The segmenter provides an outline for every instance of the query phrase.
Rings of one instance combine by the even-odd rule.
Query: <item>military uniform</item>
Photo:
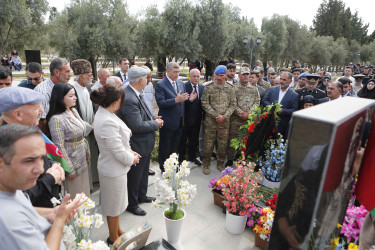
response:
[[[263,80],[262,79],[259,83],[258,81],[258,85],[262,87],[265,91],[265,92],[269,92],[268,91],[270,87],[270,84],[267,82]]]
[[[260,106],[260,96],[257,88],[248,83],[244,85],[240,83],[234,87],[235,91],[237,106],[235,110],[230,119],[229,139],[227,146],[227,157],[229,161],[233,161],[235,158],[235,149],[230,146],[232,139],[237,138],[239,129],[241,126],[247,124],[247,120],[243,120],[240,118],[241,112],[251,113],[251,110],[254,105]]]
[[[308,95],[312,95],[313,96],[316,103],[317,103],[317,100],[321,99],[326,97],[326,96],[325,92],[317,88],[316,88],[313,90],[309,90],[305,87],[301,89],[298,89],[295,91],[298,95],[299,93],[299,100],[298,109],[303,109],[304,105],[303,98],[304,100],[304,96]]]
[[[205,128],[204,141],[203,164],[203,169],[209,170],[205,173],[209,174],[210,161],[213,150],[215,139],[218,144],[217,149],[217,166],[219,170],[224,170],[224,163],[226,156],[226,151],[229,132],[230,118],[236,107],[236,100],[234,88],[229,84],[225,82],[223,85],[219,85],[214,82],[207,84],[202,96],[201,101],[202,106],[205,112]],[[225,119],[224,123],[216,123],[216,116],[223,115]]]

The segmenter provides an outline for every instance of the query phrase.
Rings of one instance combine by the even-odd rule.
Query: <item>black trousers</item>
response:
[[[184,160],[185,160],[186,148],[188,148],[188,160],[193,162],[196,157],[196,151],[198,147],[199,141],[199,139],[200,123],[199,123],[192,126],[184,126],[180,141],[179,152],[179,160],[180,162]]]
[[[143,202],[146,198],[148,184],[149,166],[150,168],[151,153],[141,157],[139,162],[136,166],[132,165],[130,170],[127,174],[128,201],[129,203],[128,208],[136,208],[140,202]]]
[[[179,151],[179,147],[180,139],[182,131],[182,126],[181,126],[176,130],[172,130],[165,128],[162,127],[160,130],[159,139],[159,166],[162,172],[164,172],[164,164],[165,160],[169,158],[169,156],[173,153],[178,153]]]

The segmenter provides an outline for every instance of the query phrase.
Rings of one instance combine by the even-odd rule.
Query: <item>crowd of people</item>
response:
[[[38,244],[50,247],[49,234],[56,224],[69,219],[70,214],[79,205],[81,201],[66,205],[65,198],[63,204],[57,209],[53,209],[51,198],[59,198],[62,189],[73,197],[83,192],[89,196],[94,183],[100,183],[100,195],[102,212],[107,218],[109,233],[107,243],[111,244],[123,234],[118,217],[126,210],[135,215],[143,216],[147,213],[138,204],[152,202],[156,198],[147,196],[148,176],[156,173],[150,169],[151,153],[154,149],[156,131],[159,131],[159,168],[164,172],[164,161],[173,153],[178,153],[180,163],[185,159],[201,167],[204,174],[209,175],[212,155],[217,159],[217,167],[221,172],[227,166],[232,166],[237,154],[229,142],[238,136],[239,127],[245,125],[254,105],[270,105],[275,102],[280,103],[278,130],[286,139],[288,132],[289,122],[294,111],[347,96],[375,99],[375,83],[371,67],[366,65],[354,76],[352,66],[345,67],[344,76],[334,79],[321,68],[317,74],[311,74],[297,64],[291,70],[284,68],[276,69],[270,61],[265,69],[259,60],[254,68],[245,63],[240,66],[239,73],[232,57],[228,63],[219,65],[213,70],[212,79],[201,84],[201,68],[191,68],[188,82],[180,81],[180,65],[171,61],[166,67],[166,77],[152,85],[152,64],[148,61],[145,66],[130,66],[128,58],[120,58],[119,63],[120,71],[113,75],[105,68],[98,69],[98,82],[93,84],[92,64],[83,58],[69,62],[62,58],[54,58],[50,64],[50,77],[45,80],[42,65],[33,62],[26,65],[27,80],[12,88],[12,70],[6,66],[0,66],[0,110],[1,114],[0,143],[0,201],[11,205],[0,208],[0,227],[10,234],[7,244],[11,245],[25,235],[16,235],[17,226],[25,219],[33,225],[46,222],[46,218],[54,223],[50,229],[33,228],[38,236],[34,241],[46,239]],[[64,162],[59,163],[45,156],[44,136],[52,141]],[[24,211],[28,215],[10,224],[4,217],[15,218]],[[52,209],[47,212],[36,210],[42,217],[36,215],[29,202],[34,206]],[[154,98],[159,108],[158,115],[154,114]],[[75,76],[74,83],[69,83],[73,71]],[[17,173],[9,180],[9,171]],[[58,213],[53,218],[49,217],[51,211]],[[28,235],[23,242],[34,236]],[[13,209],[18,204],[23,207]]]

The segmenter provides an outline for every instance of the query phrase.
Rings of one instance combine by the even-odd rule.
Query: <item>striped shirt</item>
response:
[[[41,119],[46,119],[46,117],[48,113],[50,106],[49,102],[50,104],[51,93],[54,86],[54,84],[51,80],[50,78],[49,78],[44,81],[36,86],[34,90],[44,95],[45,97],[41,102],[41,103],[43,110],[43,114],[41,115]]]

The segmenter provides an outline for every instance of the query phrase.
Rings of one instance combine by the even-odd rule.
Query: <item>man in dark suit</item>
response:
[[[129,203],[127,210],[136,215],[146,215],[146,212],[138,206],[139,203],[146,202],[148,203],[156,199],[155,198],[147,196],[148,178],[151,155],[155,142],[155,131],[163,125],[163,121],[158,117],[154,117],[147,107],[140,92],[147,86],[147,75],[151,72],[148,68],[146,69],[135,66],[129,69],[129,85],[124,88],[126,97],[123,105],[118,115],[127,125],[131,129],[132,133],[130,140],[131,149],[141,155],[140,161],[136,166],[132,166],[128,174],[128,199]]]
[[[185,92],[185,89],[182,81],[178,79],[180,69],[178,64],[174,62],[170,62],[166,67],[167,73],[166,77],[155,84],[155,97],[159,110],[159,115],[164,119],[164,126],[160,129],[159,146],[159,164],[160,168],[164,173],[164,161],[173,153],[178,153],[179,147],[180,139],[184,122],[184,103],[189,98],[189,94]]]
[[[189,95],[189,99],[185,101],[185,126],[183,127],[183,131],[180,142],[179,153],[179,161],[182,162],[185,158],[187,142],[189,143],[188,148],[188,160],[195,163],[196,165],[201,166],[201,162],[196,159],[196,151],[198,146],[199,138],[199,132],[203,114],[203,110],[201,104],[201,98],[205,86],[199,84],[200,78],[200,71],[197,69],[192,69],[189,74],[191,80],[185,83],[184,82],[185,90]]]
[[[325,92],[317,88],[318,83],[321,77],[319,75],[309,74],[303,73],[300,77],[304,74],[307,74],[303,76],[305,76],[307,83],[305,87],[300,89],[298,89],[295,91],[299,96],[299,105],[298,109],[303,109],[304,107],[304,97],[308,95],[310,95],[314,97],[314,103],[315,105],[318,101],[318,100],[326,97]]]
[[[288,72],[284,72],[280,77],[281,79],[280,86],[271,87],[265,96],[263,100],[263,105],[271,105],[275,101],[282,105],[281,109],[278,113],[280,120],[278,123],[278,130],[281,135],[286,139],[287,139],[289,123],[290,119],[291,119],[292,113],[298,109],[298,94],[293,91],[289,86],[292,81],[293,75]]]
[[[128,76],[129,64],[129,60],[126,58],[121,58],[119,62],[120,71],[113,75],[120,77],[124,85],[129,82]]]

